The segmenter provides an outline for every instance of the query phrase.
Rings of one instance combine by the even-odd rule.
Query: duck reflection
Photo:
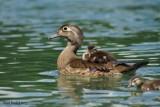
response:
[[[84,89],[97,90],[116,90],[117,88],[122,86],[122,83],[119,81],[123,80],[122,75],[121,76],[119,75],[112,76],[106,77],[93,78],[87,77],[85,77],[71,76],[61,75],[63,74],[59,75],[57,82],[57,86],[61,92],[61,95],[64,97],[68,97],[74,99],[74,103],[77,102],[79,102],[82,97],[83,99],[83,96],[87,93],[84,93]]]
[[[141,96],[143,93],[143,91],[139,90],[135,91],[131,91],[130,93],[130,97],[132,97]]]
[[[122,86],[123,85],[119,82],[123,79],[122,77],[124,76],[120,75],[117,75],[105,77],[94,78],[88,77],[84,77],[74,76],[62,75],[63,74],[59,75],[58,79],[57,82],[58,80],[58,85],[59,89],[65,89],[67,90],[72,88],[77,89],[84,89],[82,88],[90,89],[105,90],[113,90],[114,88]]]

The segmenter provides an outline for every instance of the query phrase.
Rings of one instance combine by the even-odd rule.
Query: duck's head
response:
[[[76,45],[81,46],[81,45],[83,41],[83,34],[82,30],[78,27],[74,25],[67,24],[62,26],[58,29],[57,33],[49,37],[49,39],[55,38],[58,37],[62,37],[67,39],[72,45]]]
[[[129,88],[134,86],[139,87],[142,85],[144,80],[142,78],[138,76],[133,76],[135,77],[132,77],[128,86]]]

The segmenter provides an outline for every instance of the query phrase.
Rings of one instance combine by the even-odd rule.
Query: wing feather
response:
[[[89,68],[91,72],[92,71],[96,71],[107,72],[116,72],[121,73],[128,72],[128,71],[137,69],[139,67],[146,65],[148,63],[144,63],[144,62],[143,60],[140,64],[138,63],[131,65],[128,64],[124,62],[118,61],[113,61],[102,64],[103,63],[95,63],[86,61],[82,59],[75,59],[70,62],[70,66],[73,68]],[[138,64],[138,67],[137,66]]]
[[[70,63],[70,66],[73,68],[89,68],[91,71],[93,69],[99,71],[107,72],[111,70],[112,69],[114,69],[114,64],[111,62],[110,62],[103,64],[96,63],[90,62],[84,61],[86,60],[78,59],[74,59],[76,60],[72,60]]]

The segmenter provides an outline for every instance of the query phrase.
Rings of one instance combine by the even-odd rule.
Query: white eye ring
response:
[[[71,31],[71,29],[70,28],[65,26],[65,27],[62,28],[63,31]]]

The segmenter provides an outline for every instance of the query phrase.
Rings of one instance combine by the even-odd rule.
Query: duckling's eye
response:
[[[135,83],[136,81],[137,80],[132,81]]]
[[[64,28],[61,30],[66,31],[69,29],[67,27],[62,27]]]

